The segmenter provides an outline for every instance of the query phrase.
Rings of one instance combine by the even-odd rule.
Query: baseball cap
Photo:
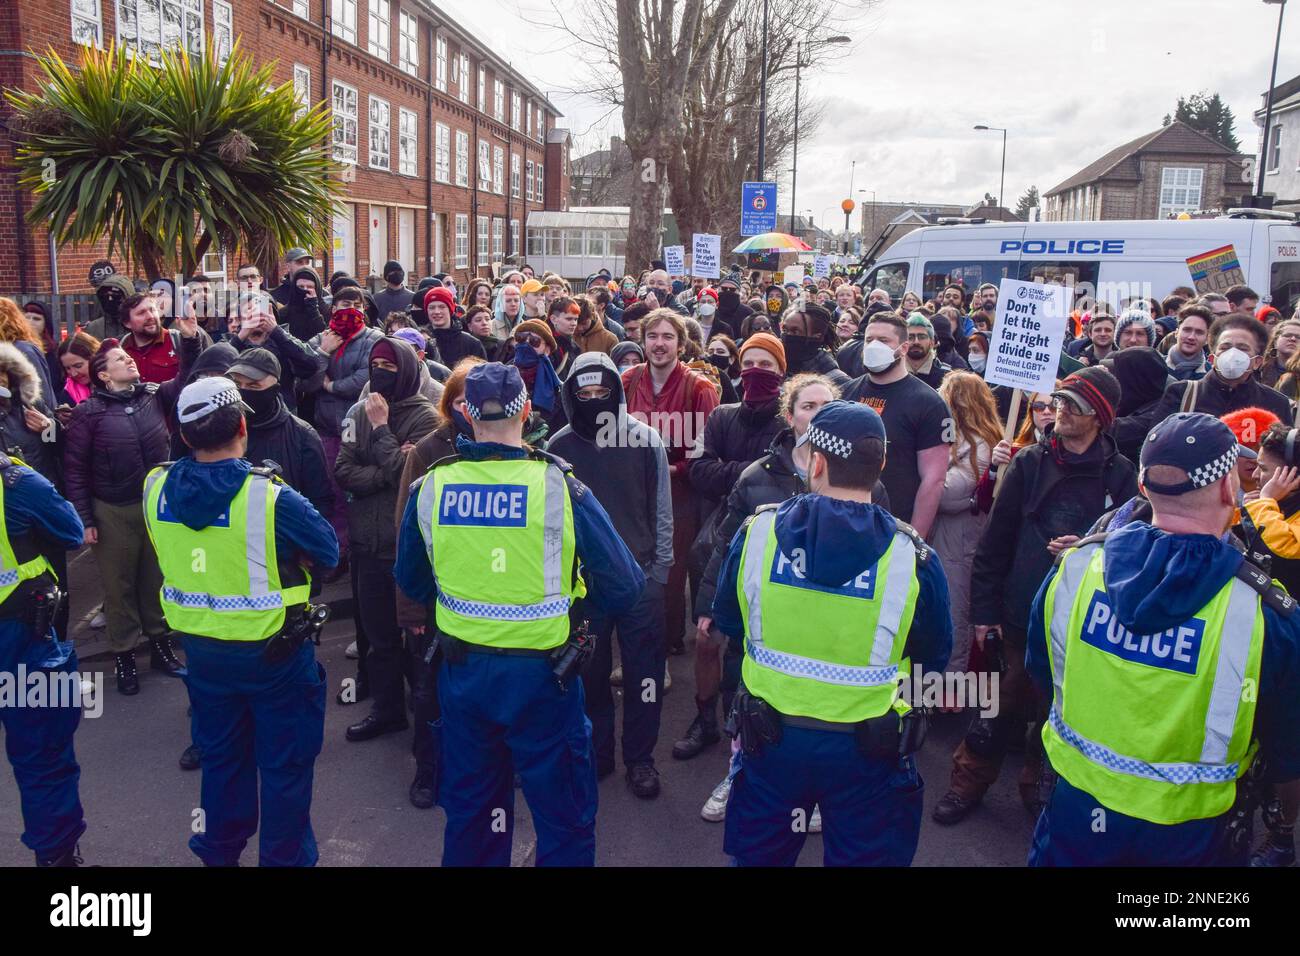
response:
[[[475,365],[468,374],[465,381],[465,400],[467,413],[474,421],[490,421],[510,419],[519,414],[529,399],[521,377],[516,367],[496,362]],[[483,411],[488,404],[498,405],[501,411]]]
[[[198,379],[184,388],[178,397],[176,408],[178,421],[183,424],[199,420],[224,407],[237,404],[246,414],[252,414],[252,409],[242,402],[238,386],[230,379],[220,376],[212,376]]]
[[[545,291],[547,287],[541,282],[534,278],[530,278],[524,283],[520,290],[521,294],[527,294],[541,292]]]
[[[295,247],[290,249],[286,252],[284,257],[286,261],[295,261],[304,258],[311,258],[312,254],[309,250],[299,247]]]
[[[1239,444],[1229,425],[1205,413],[1186,412],[1173,414],[1152,428],[1141,448],[1139,481],[1146,490],[1162,495],[1176,496],[1210,485],[1232,472],[1239,455]],[[1188,476],[1183,482],[1161,483],[1151,481],[1146,473],[1153,465],[1165,465],[1185,471]]]
[[[259,380],[269,375],[274,376],[278,381],[281,377],[282,372],[279,360],[272,351],[262,348],[253,348],[242,352],[237,360],[227,371],[227,375],[238,374],[252,380]]]

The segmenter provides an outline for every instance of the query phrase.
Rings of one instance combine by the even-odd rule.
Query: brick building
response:
[[[1245,158],[1179,120],[1116,148],[1044,194],[1043,221],[1137,219],[1167,219],[1184,212],[1241,205],[1240,197],[1252,189],[1241,177]]]
[[[569,139],[555,124],[560,115],[542,92],[498,53],[505,31],[489,44],[426,0],[65,0],[5,0],[0,20],[0,86],[34,88],[39,69],[32,51],[56,50],[66,61],[76,63],[80,44],[104,46],[114,41],[153,57],[161,44],[182,44],[194,52],[211,43],[224,53],[236,39],[257,64],[274,61],[277,82],[292,82],[303,104],[328,101],[334,115],[334,156],[344,164],[344,197],[332,224],[332,242],[314,250],[323,276],[341,268],[362,278],[378,273],[387,259],[399,259],[414,276],[451,272],[460,285],[525,249],[528,212],[566,206]],[[14,170],[0,167],[0,292],[43,294],[53,289],[47,232],[20,224],[32,198],[16,191]],[[57,251],[59,289],[63,294],[89,290],[88,268],[105,250],[64,248]],[[212,276],[233,275],[235,259],[214,251],[203,264]],[[0,102],[0,159],[11,160],[14,151],[4,123],[8,109]]]

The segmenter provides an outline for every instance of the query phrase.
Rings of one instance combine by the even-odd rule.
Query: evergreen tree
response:
[[[1022,220],[1027,220],[1031,209],[1039,207],[1040,203],[1039,192],[1035,185],[1031,185],[1028,189],[1019,199],[1014,210],[1016,217]]]
[[[1188,97],[1180,97],[1173,117],[1204,133],[1234,152],[1239,151],[1240,144],[1233,131],[1236,121],[1231,109],[1227,107],[1218,93],[1209,96],[1203,91]],[[1169,125],[1170,118],[1167,114],[1163,125]]]

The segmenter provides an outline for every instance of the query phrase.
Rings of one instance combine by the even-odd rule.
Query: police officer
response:
[[[191,850],[208,866],[236,866],[246,842],[258,829],[260,773],[261,798],[260,866],[311,866],[319,855],[309,819],[314,762],[322,746],[325,702],[325,673],[316,660],[304,612],[311,583],[305,562],[326,570],[338,563],[338,543],[330,524],[301,496],[272,473],[244,461],[248,431],[238,386],[226,377],[197,379],[180,393],[176,410],[182,436],[192,455],[152,470],[145,480],[145,520],[163,575],[162,606],[168,625],[181,635],[186,650],[194,743],[201,751],[203,824],[189,842]]]
[[[884,465],[886,432],[880,416],[866,405],[833,400],[818,410],[805,435],[810,448],[807,485],[812,493],[760,508],[736,533],[723,564],[713,608],[714,623],[735,642],[744,636],[743,683],[734,708],[741,744],[727,808],[724,848],[740,865],[794,865],[803,844],[814,805],[821,805],[826,865],[909,865],[919,836],[923,785],[910,754],[920,745],[921,718],[898,694],[913,661],[929,671],[943,668],[952,644],[947,581],[938,560],[915,531],[872,502],[871,493]]]
[[[0,678],[10,684],[8,694],[0,694],[0,725],[4,726],[7,752],[20,793],[24,830],[21,841],[34,852],[39,866],[78,866],[77,841],[86,829],[78,789],[80,771],[74,754],[73,737],[82,715],[77,657],[71,641],[60,642],[51,627],[56,609],[55,574],[42,554],[38,538],[64,549],[80,547],[84,530],[74,507],[60,496],[48,479],[17,460],[0,454],[0,631]],[[39,684],[47,690],[46,706],[26,706],[14,697]]]
[[[1300,625],[1294,602],[1224,541],[1237,503],[1237,441],[1227,425],[1203,413],[1178,413],[1155,426],[1142,445],[1139,480],[1152,508],[1151,523],[1136,521],[1108,534],[1089,537],[1061,555],[1035,598],[1028,634],[1026,670],[1052,702],[1042,734],[1045,752],[1059,778],[1037,824],[1030,853],[1030,865],[1221,865],[1245,863],[1257,777],[1281,783],[1300,777]]]
[[[532,407],[516,367],[487,362],[472,369],[465,382],[465,404],[475,441],[457,437],[457,455],[436,463],[412,488],[399,531],[395,580],[411,600],[436,604],[435,623],[443,658],[437,680],[442,719],[442,769],[437,791],[447,817],[442,865],[509,865],[513,824],[513,773],[518,773],[538,837],[537,865],[593,865],[596,782],[589,723],[576,665],[560,669],[558,657],[570,658],[571,620],[581,617],[574,603],[587,594],[584,574],[594,587],[586,598],[608,616],[630,612],[644,587],[645,577],[600,504],[559,459],[526,448],[521,436]]]

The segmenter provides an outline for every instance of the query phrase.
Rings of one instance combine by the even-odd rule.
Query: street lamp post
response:
[[[1007,135],[1007,129],[992,127],[982,124],[972,127],[978,131],[998,131],[1002,133],[1002,168],[998,198],[998,206],[1002,207],[1002,202],[1005,182],[1006,139]]]
[[[794,126],[791,195],[790,233],[793,234],[795,230],[798,138],[799,124],[800,75],[802,64],[802,40],[796,43],[796,92],[794,118]],[[807,45],[822,44],[841,44],[851,42],[851,38],[843,35],[839,35],[817,40],[809,40]]]
[[[1260,198],[1264,196],[1264,183],[1271,137],[1271,119],[1273,108],[1273,98],[1280,45],[1281,33],[1286,0],[1263,0],[1267,4],[1275,4],[1280,6],[1270,82],[1266,95],[1266,105],[1262,154],[1258,160],[1258,182],[1257,193]]]
[[[765,139],[767,91],[767,68],[768,0],[764,0],[760,58],[761,65],[757,172],[756,181],[763,182],[765,170]]]

